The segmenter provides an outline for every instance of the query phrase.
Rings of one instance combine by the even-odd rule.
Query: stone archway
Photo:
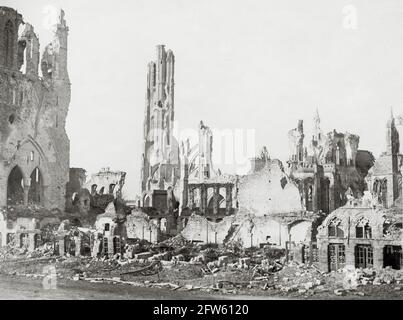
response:
[[[15,166],[11,171],[8,177],[7,188],[7,205],[13,205],[24,204],[24,180],[22,170],[17,166]]]

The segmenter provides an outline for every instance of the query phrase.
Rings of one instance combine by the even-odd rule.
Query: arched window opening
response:
[[[20,236],[20,248],[27,247],[28,247],[29,235],[26,233],[21,233]]]
[[[340,165],[340,149],[339,145],[337,145],[336,150],[336,165]]]
[[[381,203],[385,206],[387,205],[387,180],[385,179],[381,182],[380,191],[380,199]]]
[[[31,182],[28,194],[28,202],[30,203],[41,204],[43,196],[43,181],[41,173],[39,169],[40,168],[35,168],[31,174],[30,179],[31,177]]]
[[[16,205],[23,204],[24,202],[23,175],[21,169],[17,166],[16,165],[11,171],[8,178],[7,189],[7,205]]]
[[[372,237],[372,229],[369,224],[369,221],[366,219],[362,219],[357,223],[356,228],[356,238],[371,239]]]
[[[9,119],[8,119],[10,124],[13,124],[15,121],[15,114],[11,114],[9,117]]]
[[[9,20],[8,20],[5,26],[4,35],[4,47],[5,53],[4,51],[5,66],[10,67],[10,69],[13,65],[14,49],[14,28],[13,23]]]
[[[110,184],[109,187],[109,194],[113,194],[114,192],[115,186],[117,185],[113,184]]]
[[[336,237],[340,238],[344,237],[344,232],[341,226],[341,221],[337,219],[335,219],[331,221],[328,226],[328,236],[331,237]]]
[[[94,183],[91,187],[91,195],[95,195],[97,192],[97,185],[95,184]]]
[[[147,195],[144,199],[144,207],[150,207],[151,205],[150,196]]]
[[[102,187],[99,192],[100,195],[103,195],[105,190],[105,187]]]

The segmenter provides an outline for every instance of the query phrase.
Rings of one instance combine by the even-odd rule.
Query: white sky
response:
[[[266,145],[272,157],[286,160],[288,153],[287,131],[297,126],[297,119],[304,119],[306,128],[310,130],[315,109],[319,108],[323,130],[351,131],[361,136],[360,149],[370,149],[376,157],[385,147],[385,125],[391,105],[398,115],[403,109],[403,2],[398,0],[372,1],[296,0],[292,1],[242,0],[122,0],[117,1],[93,0],[66,0],[62,1],[42,0],[3,0],[1,5],[17,8],[26,22],[33,24],[40,38],[42,50],[52,36],[46,25],[47,20],[46,9],[49,5],[64,8],[70,29],[69,46],[69,71],[72,84],[72,99],[66,127],[71,141],[71,167],[84,167],[90,174],[105,166],[128,172],[125,195],[133,199],[139,188],[142,130],[145,101],[147,63],[155,58],[157,44],[164,44],[176,55],[176,118],[180,128],[197,128],[200,119],[213,129],[256,129],[255,148]],[[357,11],[357,29],[343,29],[343,7],[353,5]],[[226,166],[227,172],[235,171],[234,167]]]

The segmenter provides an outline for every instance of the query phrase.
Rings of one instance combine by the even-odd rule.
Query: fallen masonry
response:
[[[370,297],[380,293],[387,295],[398,295],[403,287],[403,271],[387,268],[377,270],[369,268],[364,269],[346,268],[328,273],[321,271],[314,265],[303,264],[292,261],[287,262],[283,252],[278,249],[268,248],[249,250],[191,243],[187,242],[184,246],[175,249],[148,243],[142,243],[142,252],[135,257],[128,259],[122,256],[109,258],[108,257],[94,258],[90,256],[58,256],[47,246],[41,247],[33,253],[21,252],[10,247],[1,249],[0,273],[35,278],[44,278],[47,274],[43,272],[45,265],[53,264],[57,271],[57,278],[61,280],[100,282],[138,286],[153,287],[184,291],[201,291],[214,294],[244,294],[301,297],[332,297],[343,296]],[[204,257],[194,262],[193,257]]]

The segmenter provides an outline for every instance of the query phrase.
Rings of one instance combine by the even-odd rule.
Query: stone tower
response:
[[[141,188],[142,192],[150,190],[166,190],[169,186],[173,186],[179,176],[179,147],[173,136],[174,116],[174,77],[175,57],[171,50],[166,51],[164,45],[157,45],[157,60],[149,63],[148,67],[147,84],[146,103],[144,123],[144,134],[141,179]]]
[[[401,195],[401,184],[402,176],[399,167],[400,148],[399,135],[398,131],[395,125],[395,121],[392,109],[386,125],[386,151],[376,160],[374,165],[370,170],[367,178],[367,182],[370,190],[379,203],[388,208],[394,205],[394,201]]]
[[[65,128],[71,92],[67,68],[67,47],[68,29],[62,10],[55,28],[54,40],[46,47],[40,63],[39,54],[39,41],[31,25],[26,23],[19,39],[17,30],[23,22],[22,17],[16,10],[5,7],[0,7],[0,207],[11,205],[26,205],[34,203],[49,209],[56,208],[63,210],[65,205],[65,191],[69,176],[69,162],[70,144]],[[42,71],[42,78],[38,74],[39,63]]]

